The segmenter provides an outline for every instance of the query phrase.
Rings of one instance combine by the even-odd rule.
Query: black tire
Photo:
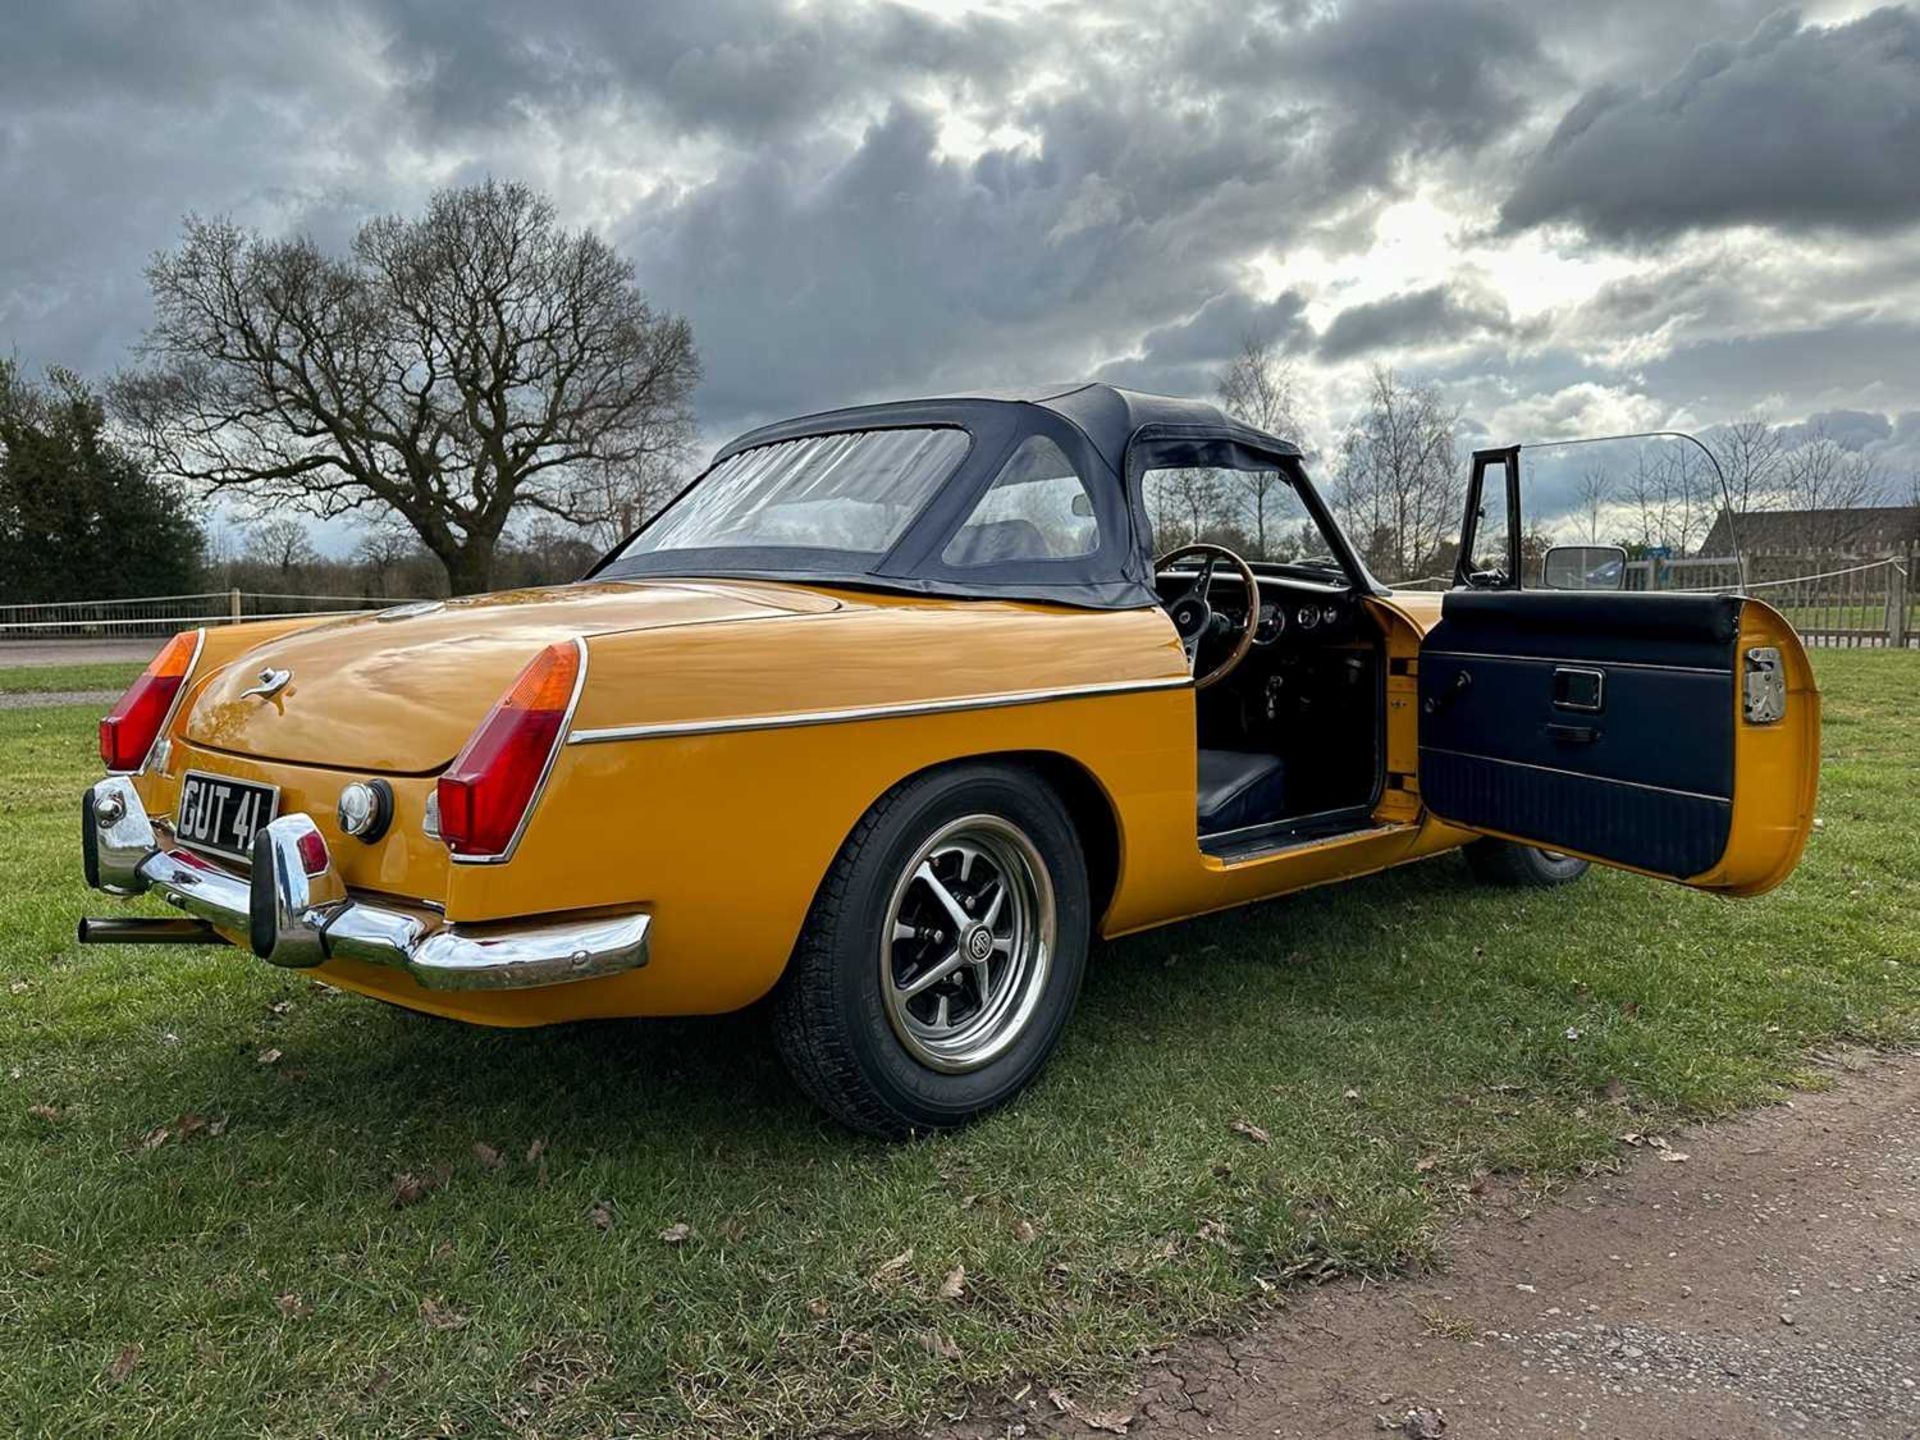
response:
[[[961,1127],[1014,1097],[1035,1077],[1052,1051],[1076,1001],[1087,958],[1091,917],[1084,851],[1061,798],[1032,771],[1005,765],[964,763],[903,782],[880,799],[855,826],[823,880],[772,1004],[777,1048],[802,1091],[853,1129],[888,1138]],[[971,1067],[943,1072],[915,1054],[913,1045],[931,1043],[914,1034],[900,1010],[900,947],[920,944],[915,940],[881,942],[882,927],[893,928],[895,907],[911,896],[917,858],[942,835],[985,819],[1028,842],[1013,858],[1026,874],[1037,857],[1050,890],[1054,940],[1036,970],[1010,970],[1021,996],[991,1058],[946,1061]],[[963,1007],[975,995],[985,1016],[988,968],[935,987],[924,999],[936,1001],[943,985],[954,986]],[[958,956],[975,932],[955,932],[950,959]],[[983,888],[966,898],[977,904],[993,891]],[[930,891],[914,902],[934,909]],[[1008,965],[1019,947],[1009,940]]]
[[[1486,837],[1470,844],[1463,851],[1475,877],[1485,883],[1509,887],[1551,888],[1571,883],[1583,877],[1591,866],[1588,861],[1539,848]]]

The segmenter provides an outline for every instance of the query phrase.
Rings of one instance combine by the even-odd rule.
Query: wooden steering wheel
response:
[[[1241,663],[1250,651],[1259,624],[1260,600],[1257,577],[1243,558],[1225,547],[1201,541],[1176,548],[1156,560],[1156,573],[1189,556],[1205,556],[1205,564],[1192,587],[1163,603],[1174,624],[1195,679],[1195,688],[1203,690],[1228,677]],[[1218,665],[1202,674],[1198,668],[1201,643],[1212,635],[1232,633],[1232,620],[1210,606],[1210,590],[1215,567],[1223,559],[1238,571],[1246,590],[1247,608],[1230,653]]]

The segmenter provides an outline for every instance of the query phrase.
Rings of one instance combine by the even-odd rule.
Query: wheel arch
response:
[[[1118,810],[1104,785],[1084,762],[1059,750],[1011,749],[973,753],[942,759],[900,776],[868,802],[840,842],[842,847],[868,813],[889,793],[926,776],[965,766],[1000,765],[1032,772],[1051,788],[1067,810],[1085,856],[1094,935],[1098,936],[1117,890],[1124,856],[1124,834]]]

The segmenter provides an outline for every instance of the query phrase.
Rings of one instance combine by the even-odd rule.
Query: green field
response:
[[[1843,1043],[1894,1044],[1920,1035],[1919,655],[1831,652],[1815,656],[1828,697],[1822,824],[1796,877],[1768,898],[1737,904],[1610,872],[1552,894],[1475,889],[1454,857],[1105,947],[1055,1065],[1016,1107],[959,1136],[889,1148],[827,1125],[790,1091],[757,1017],[494,1033],[421,1018],[319,988],[232,951],[74,948],[74,918],[114,908],[80,888],[74,831],[79,790],[96,771],[89,708],[0,711],[0,1433],[42,1436],[800,1434],[903,1423],[1025,1377],[1087,1396],[1121,1384],[1141,1350],[1198,1326],[1240,1324],[1302,1279],[1431,1263],[1441,1229],[1486,1171],[1544,1186],[1615,1158],[1618,1136],[1765,1100],[1811,1078],[1810,1054]]]
[[[35,693],[92,690],[123,690],[142,672],[144,665],[139,662],[95,662],[87,663],[37,666],[17,666],[0,668],[0,694]]]

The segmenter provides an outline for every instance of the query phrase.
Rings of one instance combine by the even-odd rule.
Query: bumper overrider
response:
[[[186,849],[161,849],[156,829],[129,777],[115,776],[91,786],[83,799],[82,838],[86,880],[92,887],[120,897],[152,892],[203,924],[144,920],[80,921],[82,943],[218,940],[208,928],[243,932],[256,955],[276,965],[307,969],[337,957],[402,968],[424,987],[439,990],[504,989],[544,986],[623,973],[648,963],[650,916],[638,913],[544,921],[454,925],[432,908],[370,903],[349,896],[317,827],[304,813],[280,816],[255,836],[250,874],[227,868]]]

